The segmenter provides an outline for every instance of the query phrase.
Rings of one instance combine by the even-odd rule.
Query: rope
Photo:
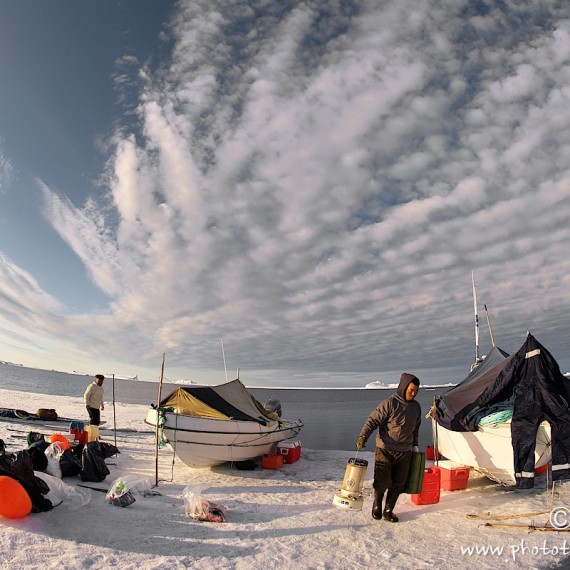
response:
[[[164,426],[166,422],[166,412],[171,412],[175,410],[171,407],[158,407],[156,411],[157,413],[157,426],[159,431],[158,446],[160,448],[164,447],[169,443],[164,433]]]
[[[176,447],[176,437],[177,431],[175,428],[175,440],[173,445],[166,437],[164,433],[164,426],[166,422],[166,412],[171,412],[175,409],[171,407],[158,407],[156,410],[156,418],[158,433],[158,448],[164,448],[170,443],[173,451],[171,469],[171,480],[159,479],[159,482],[174,482],[174,467]],[[175,414],[176,418],[176,427],[177,425],[178,414]]]

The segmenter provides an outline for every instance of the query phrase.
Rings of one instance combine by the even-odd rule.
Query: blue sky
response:
[[[228,374],[255,385],[348,386],[379,380],[393,382],[406,369],[433,383],[459,380],[475,358],[471,270],[477,281],[482,354],[491,348],[482,304],[487,304],[496,343],[509,353],[519,349],[528,329],[556,356],[564,372],[570,368],[570,15],[566,2],[389,1],[385,2],[211,1],[165,2],[138,0],[115,2],[59,1],[2,2],[0,13],[0,359],[43,368],[138,375],[145,380],[157,379],[164,352],[167,378],[215,382],[225,379],[220,340],[223,336]]]

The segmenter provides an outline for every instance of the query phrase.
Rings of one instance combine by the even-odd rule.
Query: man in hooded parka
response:
[[[369,415],[361,431],[357,441],[357,448],[362,449],[373,430],[378,429],[376,440],[374,480],[374,501],[371,516],[375,519],[384,519],[390,522],[398,522],[398,517],[392,512],[400,494],[405,488],[413,451],[417,451],[421,411],[420,405],[415,400],[420,382],[416,376],[403,372],[396,393],[380,402],[376,409]],[[383,495],[387,491],[384,509],[382,509]]]
[[[480,407],[502,400],[510,393],[514,393],[514,403],[511,430],[516,488],[529,489],[534,487],[535,453],[537,431],[541,422],[545,420],[549,422],[551,428],[552,450],[552,480],[570,479],[570,412],[566,398],[566,390],[563,376],[555,358],[529,333],[526,342],[513,357],[510,363],[499,375],[494,383],[482,394],[477,403]]]

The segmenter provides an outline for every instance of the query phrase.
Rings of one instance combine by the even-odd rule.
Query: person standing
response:
[[[104,411],[104,404],[103,400],[104,396],[103,383],[105,377],[101,374],[97,374],[94,381],[85,389],[84,398],[86,407],[90,420],[90,425],[98,426],[100,423],[100,411]]]
[[[402,373],[396,393],[380,402],[376,409],[368,416],[357,440],[357,449],[362,449],[372,432],[377,429],[375,456],[374,481],[374,500],[372,510],[372,517],[377,520],[382,518],[393,523],[398,522],[398,517],[394,515],[393,510],[400,494],[405,488],[413,451],[418,451],[419,428],[421,420],[421,409],[419,403],[415,401],[420,382],[414,374]],[[387,490],[384,509],[382,509],[383,497]]]

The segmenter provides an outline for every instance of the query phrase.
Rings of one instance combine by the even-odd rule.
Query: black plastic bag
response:
[[[117,447],[111,444],[110,444],[103,442],[99,442],[100,452],[104,458],[109,458],[120,453]]]
[[[38,442],[42,442],[46,444],[44,450],[50,444],[46,442],[45,443],[45,439],[44,435],[38,432],[30,431],[27,436],[27,443],[30,448],[33,444],[38,444]]]
[[[76,476],[80,474],[82,470],[82,466],[81,461],[71,450],[65,450],[62,454],[59,463],[62,473],[62,477],[71,477]]]
[[[28,494],[32,503],[32,512],[50,511],[53,507],[51,501],[43,496],[49,493],[50,489],[44,481],[34,475],[34,470],[32,461],[28,450],[22,450],[16,453],[10,454],[0,453],[0,475],[8,476],[18,481],[24,488]]]
[[[98,482],[103,481],[110,472],[104,460],[105,459],[102,444],[96,441],[85,444],[82,454],[82,468],[80,474],[82,481],[89,481]]]
[[[34,471],[45,471],[48,466],[48,459],[44,452],[44,450],[37,446],[33,445],[28,448],[28,452],[30,456],[32,463]]]

